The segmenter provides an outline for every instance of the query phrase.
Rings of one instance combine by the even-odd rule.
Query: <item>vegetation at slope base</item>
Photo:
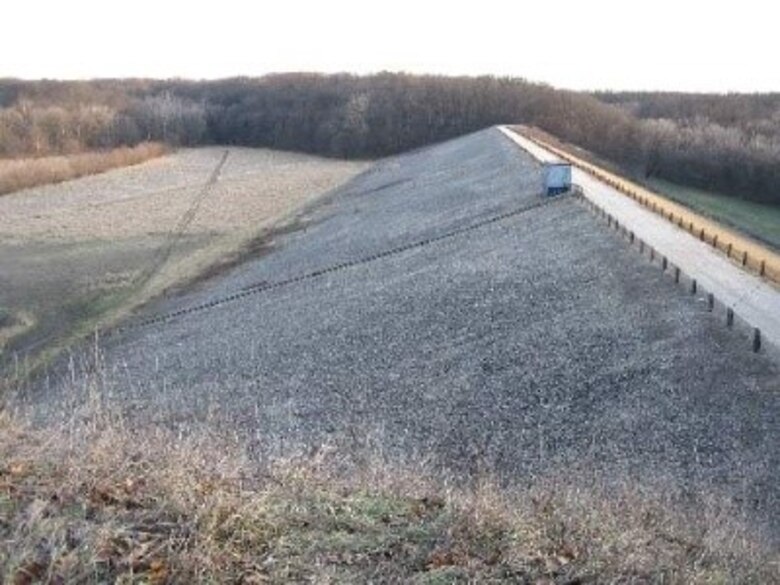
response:
[[[778,555],[742,522],[712,499],[695,512],[674,503],[667,492],[627,485],[605,488],[574,475],[535,480],[529,488],[501,488],[488,477],[465,489],[431,477],[423,467],[404,467],[375,458],[354,467],[326,447],[302,457],[288,457],[259,468],[231,440],[206,433],[184,437],[156,428],[129,430],[121,417],[105,413],[74,416],[65,427],[36,429],[7,414],[0,416],[0,581],[10,583],[56,583],[329,582],[396,582],[439,583],[497,581],[525,583],[643,582],[688,583],[769,582],[780,566]]]

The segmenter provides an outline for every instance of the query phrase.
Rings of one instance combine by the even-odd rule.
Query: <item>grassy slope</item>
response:
[[[76,415],[64,426],[37,430],[0,413],[0,582],[124,582],[398,582],[437,583],[503,581],[528,583],[621,582],[705,583],[770,582],[780,560],[735,514],[709,504],[695,513],[675,502],[668,491],[627,485],[600,487],[577,473],[566,473],[562,479],[540,479],[527,489],[498,488],[488,477],[473,488],[456,488],[428,477],[423,468],[394,466],[374,457],[355,469],[327,448],[305,458],[279,460],[262,469],[253,466],[236,445],[211,433],[187,438],[155,428],[128,430],[122,418],[105,413]]]
[[[679,185],[660,179],[651,178],[644,181],[654,190],[707,216],[732,226],[769,244],[780,250],[780,207],[762,204]]]

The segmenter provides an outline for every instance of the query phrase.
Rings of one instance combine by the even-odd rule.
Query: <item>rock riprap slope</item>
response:
[[[130,413],[172,425],[213,424],[234,430],[260,454],[330,444],[355,452],[378,448],[391,457],[427,457],[431,465],[465,477],[489,471],[513,481],[563,468],[577,474],[592,469],[706,489],[726,490],[776,523],[780,512],[780,398],[778,366],[769,355],[753,354],[745,340],[725,328],[703,303],[667,278],[605,228],[575,198],[563,197],[539,206],[539,169],[497,130],[489,130],[381,162],[318,205],[295,232],[278,235],[271,250],[192,291],[150,307],[140,319],[212,302],[245,288],[256,293],[161,323],[127,330],[106,340],[107,393]],[[39,409],[62,412],[62,401],[78,400],[81,377],[62,384],[34,394]],[[309,273],[315,276],[268,289],[262,286]],[[471,230],[461,229],[512,211],[519,211]]]

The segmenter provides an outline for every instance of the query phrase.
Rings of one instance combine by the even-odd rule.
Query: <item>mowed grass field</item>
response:
[[[300,207],[364,170],[369,165],[266,150],[205,148],[182,151],[135,166],[57,184],[28,189],[0,197],[0,306],[6,316],[0,324],[0,364],[15,356],[25,358],[61,348],[74,337],[85,334],[98,324],[118,319],[147,300],[194,279],[217,264],[232,261],[260,237],[291,218]]]
[[[780,250],[780,207],[758,203],[680,185],[657,178],[651,178],[643,180],[649,187],[673,200],[723,223],[729,225]]]

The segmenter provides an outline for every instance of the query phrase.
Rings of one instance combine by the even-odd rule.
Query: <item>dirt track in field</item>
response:
[[[166,233],[190,207],[193,197],[205,182],[224,152],[223,148],[203,148],[183,151],[142,165],[65,183],[28,190],[0,198],[0,241],[60,240],[67,239],[114,239]],[[297,154],[265,150],[231,148],[216,185],[191,226],[193,232],[227,232],[249,227],[293,209],[310,198],[331,189],[366,167],[365,163],[335,161]]]
[[[243,248],[273,226],[290,218],[298,209],[367,168],[368,163],[338,161],[269,150],[230,148],[222,166],[225,148],[188,149],[140,165],[59,184],[25,190],[0,198],[0,306],[25,317],[31,329],[6,346],[5,355],[50,345],[82,323],[92,323],[109,312],[135,306],[240,253]],[[216,181],[204,192],[204,185],[214,173]],[[165,264],[157,266],[165,251],[171,252]]]

